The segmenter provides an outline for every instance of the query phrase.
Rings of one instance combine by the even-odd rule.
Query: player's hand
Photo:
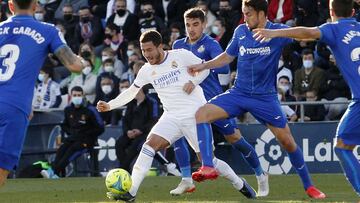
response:
[[[195,84],[191,81],[190,81],[186,83],[185,84],[183,87],[183,91],[187,93],[187,94],[191,94],[191,93],[195,88]]]
[[[273,31],[271,30],[260,28],[256,28],[258,29],[254,29],[253,32],[254,33],[253,38],[256,38],[254,39],[261,42],[259,43],[265,42],[271,40],[271,38],[276,37],[273,35]]]
[[[110,111],[110,106],[107,102],[101,101],[100,100],[97,104],[97,107],[96,107],[99,112],[103,112]]]
[[[205,63],[201,63],[203,64],[199,64],[188,66],[188,73],[193,76],[195,76],[197,73],[202,71],[206,69],[206,67]]]

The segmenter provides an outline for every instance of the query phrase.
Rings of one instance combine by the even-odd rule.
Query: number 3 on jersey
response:
[[[13,44],[6,44],[0,48],[0,61],[2,58],[2,66],[4,67],[0,67],[0,82],[8,81],[13,76],[16,66],[15,62],[16,63],[19,57],[20,51],[18,46]]]

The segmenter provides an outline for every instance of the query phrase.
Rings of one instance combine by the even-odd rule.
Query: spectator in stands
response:
[[[74,52],[78,52],[78,51],[80,44],[79,40],[77,40],[74,36],[75,31],[75,27],[79,24],[79,19],[77,15],[74,15],[73,8],[71,4],[65,4],[63,8],[62,9],[63,18],[58,22],[62,22],[60,23],[63,24],[66,31],[64,37],[68,44]]]
[[[46,0],[48,1],[43,2],[45,1],[41,2],[39,0],[40,5],[44,7],[45,11],[45,14],[44,19],[47,19],[44,21],[49,22],[46,20],[51,20],[51,22],[57,21],[55,19],[55,13],[58,7],[59,7],[60,1],[58,0]]]
[[[92,15],[89,7],[81,7],[78,13],[79,14],[80,22],[76,25],[75,30],[75,39],[79,41],[81,43],[86,42],[90,43],[93,47],[101,45],[104,38],[104,32],[101,21],[98,17]]]
[[[106,22],[108,19],[112,14],[116,12],[116,8],[115,4],[116,0],[109,0],[107,4],[106,17]],[[136,1],[137,0],[126,0],[126,9],[131,13],[135,13]]]
[[[109,101],[115,98],[119,93],[119,89],[118,84],[119,84],[119,80],[117,79],[114,80],[113,75],[109,75],[109,73],[105,73],[102,73],[100,77],[100,91],[97,90],[96,98],[94,104],[98,104],[96,103],[100,100],[108,102]],[[105,124],[111,124],[111,111],[107,112],[102,112],[100,113],[102,118],[103,118]]]
[[[60,88],[59,84],[52,80],[53,70],[53,65],[49,59],[47,58],[42,68],[38,77],[39,83],[36,85],[33,100],[33,108],[36,109],[42,109],[57,108],[61,103],[61,97]]]
[[[317,7],[319,8],[317,8],[319,15],[318,24],[320,25],[325,23],[328,22],[329,18],[331,21],[330,17],[329,6],[329,0],[317,0]]]
[[[283,48],[282,55],[282,59],[285,67],[289,69],[294,73],[294,72],[302,67],[302,60],[300,54],[299,54],[294,50],[293,45],[294,44],[288,44]]]
[[[121,32],[121,31],[120,27],[114,24],[110,23],[109,22],[106,26],[105,31],[105,38],[103,42],[103,45],[98,48],[102,49],[105,47],[110,47],[114,52],[118,54],[117,56],[121,59],[122,59],[126,57],[124,56],[126,52],[127,42]]]
[[[292,90],[292,83],[288,76],[284,75],[283,75],[279,77],[277,85],[278,89],[280,89],[283,94],[281,102],[282,101],[287,102],[291,102],[296,101],[296,99],[294,95],[293,97]],[[295,111],[297,110],[298,106],[294,105],[291,105],[290,108],[291,108]]]
[[[286,116],[288,120],[288,121],[293,122],[295,122],[297,120],[297,116],[295,111],[287,105],[281,105],[282,110]],[[283,89],[278,88],[278,99],[280,102],[284,102],[286,101],[285,92],[284,93]]]
[[[273,22],[277,23],[281,23],[293,26],[295,23],[293,19],[293,0],[281,0],[283,1],[277,0],[271,0],[269,1],[268,10],[268,19]]]
[[[168,27],[172,24],[176,22],[183,24],[184,20],[183,19],[183,15],[187,7],[186,1],[182,0],[153,0],[152,3],[154,7],[155,11],[155,15],[160,17],[165,23]]]
[[[132,85],[133,80],[134,82],[135,76],[133,68],[134,64],[138,61],[142,59],[135,53],[133,54],[129,57],[128,64],[128,70],[122,74],[121,78],[122,80],[125,79],[129,80]]]
[[[111,124],[112,126],[123,125],[120,122],[124,116],[124,112],[125,113],[124,109],[114,109],[113,111],[112,109]],[[123,92],[130,87],[130,82],[127,80],[121,80],[119,84],[119,93],[121,93]]]
[[[90,44],[86,42],[85,42],[80,45],[79,52],[78,54],[85,59],[89,59],[91,62],[93,66],[93,72],[96,74],[100,73],[99,72],[100,66],[101,68],[102,63],[101,59],[96,56],[94,49],[94,47]]]
[[[294,0],[294,4],[295,6],[294,11],[294,15],[297,27],[298,26],[305,26],[312,27],[318,25],[319,14],[317,8],[317,0]]]
[[[134,78],[136,78],[136,74],[137,75],[139,71],[145,63],[144,61],[140,60],[139,60],[135,62],[133,66]]]
[[[130,12],[127,8],[127,4],[126,0],[116,0],[115,3],[116,12],[114,13],[108,18],[107,23],[108,24],[112,23],[120,27],[122,35],[123,35],[126,40],[130,41],[137,40],[140,35],[140,31],[138,22],[138,17]]]
[[[109,0],[88,0],[88,3],[91,10],[94,15],[101,19],[103,19],[107,16],[106,15],[107,4]]]
[[[220,18],[217,18],[211,27],[211,37],[212,37],[217,41],[218,41],[223,50],[225,50],[229,41],[230,41],[232,37],[232,33],[231,29],[230,31],[226,28],[224,19]]]
[[[325,74],[323,70],[319,68],[314,66],[314,55],[313,51],[309,49],[305,49],[302,54],[303,64],[303,68],[298,70],[295,72],[294,89],[294,94],[298,99],[299,100],[303,100],[301,99],[305,98],[305,93],[310,90],[316,91],[316,93],[321,93],[324,87],[325,83]]]
[[[61,0],[61,2],[57,9],[55,13],[55,16],[56,20],[63,20],[63,14],[62,10],[64,6],[64,5],[69,4],[67,5],[72,5],[73,11],[74,13],[78,13],[79,10],[84,7],[88,7],[88,1],[86,0]]]
[[[207,24],[205,30],[203,31],[207,34],[211,34],[211,25],[213,25],[213,24],[216,19],[215,15],[208,9],[208,5],[206,1],[203,0],[199,0],[196,5],[196,6],[201,8],[206,14],[206,20]]]
[[[114,65],[114,60],[110,58],[105,60],[104,61],[102,65],[102,70],[100,74],[97,79],[96,84],[96,95],[98,96],[102,94],[101,83],[100,85],[103,76],[108,77],[110,77],[114,85],[119,83],[119,78],[115,75],[114,70],[115,72]],[[115,88],[114,90],[116,94],[120,93],[116,90],[119,88]],[[94,104],[96,104],[95,102]]]
[[[281,76],[286,76],[290,82],[294,80],[293,79],[292,71],[286,67],[282,56],[281,56],[278,63],[278,67],[277,80],[278,81]]]
[[[120,163],[120,167],[128,171],[131,171],[130,165],[135,157],[138,155],[140,146],[142,145],[151,129],[158,119],[158,115],[154,114],[153,105],[151,101],[146,97],[142,89],[140,89],[136,96],[134,100],[127,104],[126,112],[123,121],[123,134],[117,140],[115,145],[117,158]]]
[[[86,149],[91,149],[96,144],[98,136],[104,132],[104,124],[97,110],[85,99],[83,89],[78,86],[74,86],[71,91],[71,104],[65,108],[64,113],[64,119],[61,125],[62,131],[66,133],[66,135],[62,142],[63,143],[57,151],[55,161],[51,164],[52,166],[47,172],[47,177],[55,178],[54,173],[58,176],[66,174],[64,172],[66,167],[72,159],[74,155],[84,153]]]
[[[150,2],[146,1],[144,2],[142,2],[140,7],[139,20],[140,32],[142,33],[148,30],[156,30],[160,33],[164,33],[165,29],[166,28],[163,20],[159,17],[155,15],[155,11],[152,4]]]
[[[34,16],[35,19],[42,22],[49,22],[50,19],[45,19],[45,12],[46,14],[44,7],[42,5],[38,4],[37,4]],[[51,23],[53,23],[52,21]]]
[[[96,97],[95,91],[96,85],[97,75],[93,73],[93,66],[90,60],[86,60],[85,58],[84,66],[85,65],[84,69],[83,69],[81,74],[74,77],[70,84],[68,89],[71,90],[73,87],[78,86],[82,88],[85,96],[86,100],[92,103],[95,101],[95,95]],[[71,92],[68,93],[71,94]]]
[[[119,78],[121,77],[125,69],[125,67],[124,63],[120,60],[118,58],[115,54],[115,52],[109,47],[107,47],[103,49],[101,53],[102,57],[102,63],[103,63],[108,59],[112,59],[114,62],[114,75]],[[100,73],[104,72],[104,67],[101,67]]]
[[[331,101],[342,102],[347,102],[350,97],[350,91],[348,86],[342,76],[337,66],[336,67],[336,62],[334,57],[331,53],[330,57],[330,64],[329,69],[325,71],[325,79],[326,83],[322,101]],[[331,120],[339,120],[345,111],[347,107],[347,103],[343,104],[336,104],[324,105],[327,112],[326,119]]]
[[[320,104],[316,105],[305,105],[304,108],[304,121],[323,121],[325,117],[325,108],[323,104]],[[319,101],[318,95],[316,91],[317,90],[309,90],[305,92],[306,97],[306,101],[312,101],[310,102]],[[300,120],[300,115],[299,118]]]
[[[140,49],[140,45],[139,45],[138,41],[132,41],[128,43],[127,50],[126,54],[129,59],[133,54],[135,54],[141,58],[142,54]]]
[[[233,34],[233,30],[240,24],[240,20],[242,15],[242,13],[236,10],[235,11],[231,5],[229,0],[220,0],[219,3],[219,9],[218,16],[224,20],[226,29],[227,29],[231,36]]]
[[[323,70],[327,70],[329,67],[329,57],[331,53],[332,52],[328,49],[326,44],[321,42],[317,42],[315,48],[316,53],[315,62],[314,60],[315,65]]]
[[[182,24],[178,22],[175,22],[170,25],[170,31],[169,35],[170,33],[168,44],[171,48],[173,44],[177,39],[183,38],[185,37],[184,32],[182,26]],[[164,40],[165,42],[166,37],[163,38],[165,38]]]

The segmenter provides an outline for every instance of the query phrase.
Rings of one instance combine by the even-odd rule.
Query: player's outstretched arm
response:
[[[222,53],[213,59],[209,61],[205,62],[201,64],[192,65],[188,67],[188,73],[194,76],[197,73],[202,71],[208,69],[220,68],[230,63],[234,60],[234,57],[233,57],[229,55],[225,52]]]
[[[267,29],[256,29],[252,32],[256,33],[252,36],[257,40],[260,41],[264,41],[267,39],[269,39],[277,37],[286,37],[301,40],[313,40],[318,39],[321,37],[321,33],[319,28],[317,27],[292,27],[294,28],[276,29],[271,29],[273,30]]]
[[[74,54],[72,50],[67,46],[63,46],[56,51],[55,54],[57,57],[65,67],[66,67],[72,72],[81,72],[81,71],[83,68],[83,64],[81,60],[81,58]]]
[[[107,103],[103,101],[99,101],[97,104],[97,109],[99,112],[103,112],[110,111],[114,109],[118,108],[125,105],[135,98],[135,97],[140,89],[139,87],[136,87],[133,83],[128,89],[123,92],[114,99],[110,101]]]

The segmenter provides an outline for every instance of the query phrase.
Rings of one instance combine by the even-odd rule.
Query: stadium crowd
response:
[[[235,0],[119,0],[40,0],[34,17],[38,20],[54,24],[61,32],[70,48],[85,59],[86,65],[81,74],[70,73],[53,55],[49,55],[43,66],[38,78],[38,83],[34,89],[33,110],[51,109],[63,109],[69,105],[75,105],[70,91],[75,87],[81,87],[86,99],[82,101],[82,105],[95,105],[100,100],[108,102],[113,99],[131,85],[139,70],[145,62],[140,49],[138,40],[141,33],[148,30],[154,29],[160,32],[163,37],[165,50],[169,50],[175,40],[185,37],[185,31],[183,14],[186,9],[196,6],[200,7],[206,12],[207,24],[206,32],[220,43],[221,47],[225,49],[236,27],[244,22],[241,10],[241,1]],[[294,41],[283,49],[282,55],[279,61],[277,80],[279,101],[328,101],[347,102],[351,97],[349,89],[337,67],[336,62],[329,48],[325,45],[316,41]],[[132,111],[127,113],[126,108],[100,114],[105,125],[122,125],[126,130],[127,138],[133,142],[143,141],[153,122],[161,113],[161,104],[152,87],[146,86],[140,95],[132,102],[126,106]],[[273,22],[282,23],[292,26],[317,26],[329,21],[328,0],[269,0],[268,19]],[[305,121],[339,120],[346,109],[347,104],[333,104],[305,106]],[[232,86],[236,75],[236,63],[231,66],[231,73],[218,75],[224,90]],[[297,105],[291,106],[284,105],[283,109],[290,121],[297,121],[300,116],[300,109]],[[6,1],[2,1],[0,12],[0,21],[4,21],[10,16]],[[355,0],[355,18],[360,22],[360,0]],[[240,122],[256,122],[251,115],[239,118]],[[124,145],[117,152],[119,157],[124,156]]]

